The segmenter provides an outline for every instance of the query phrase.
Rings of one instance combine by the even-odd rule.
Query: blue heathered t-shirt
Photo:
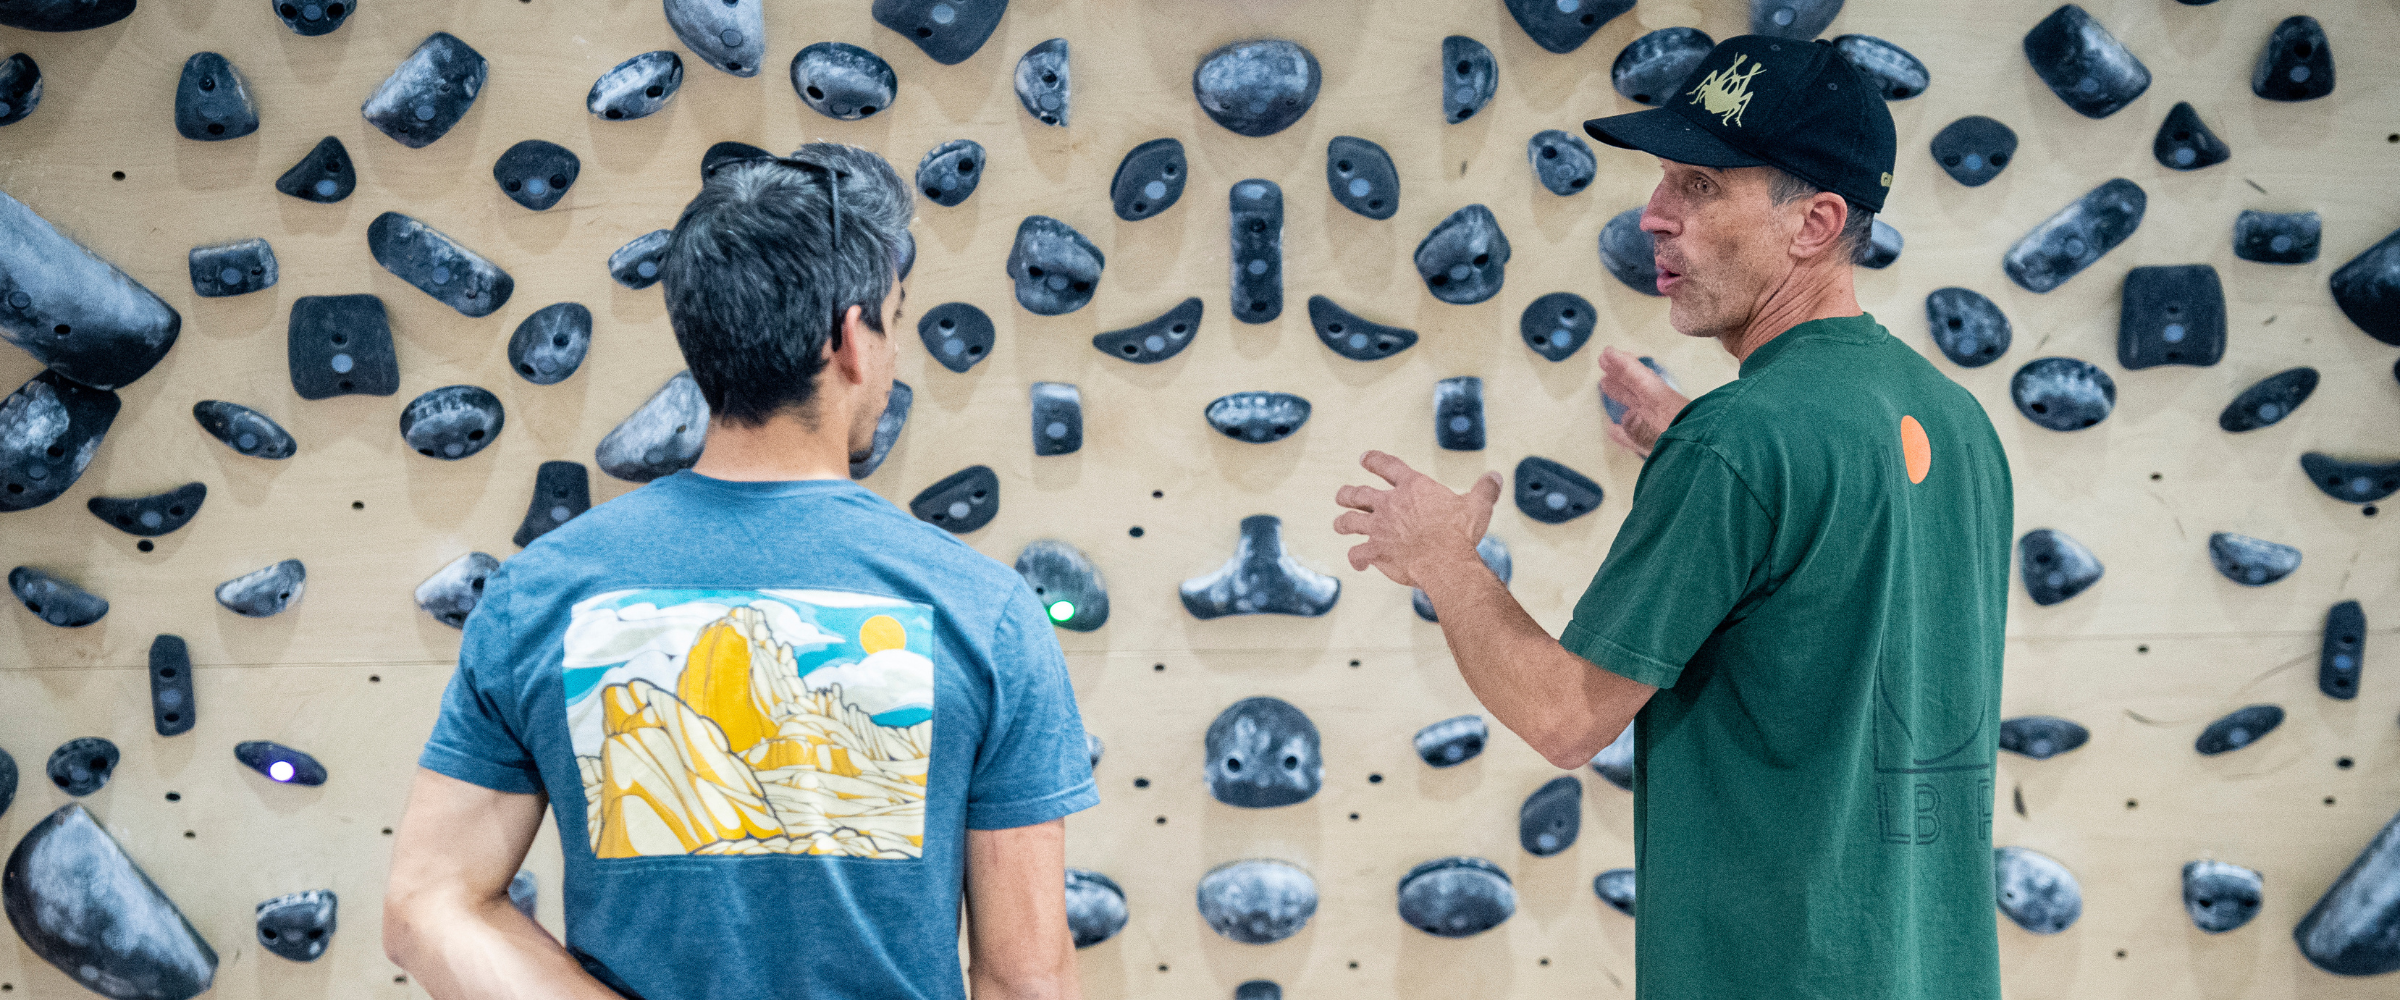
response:
[[[421,765],[505,793],[549,792],[565,856],[563,896],[568,945],[606,983],[649,1000],[788,998],[963,999],[957,940],[966,830],[1038,825],[1097,804],[1086,742],[1063,658],[1045,613],[1019,575],[850,481],[729,482],[683,471],[597,507],[542,537],[487,578]]]

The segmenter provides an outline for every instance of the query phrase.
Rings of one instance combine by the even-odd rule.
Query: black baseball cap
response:
[[[1721,41],[1659,108],[1585,121],[1585,131],[1605,144],[1643,151],[1672,161],[1717,168],[1772,165],[1874,212],[1880,212],[1891,183],[1896,154],[1895,126],[1879,90],[1860,77],[1828,42],[1745,34]]]

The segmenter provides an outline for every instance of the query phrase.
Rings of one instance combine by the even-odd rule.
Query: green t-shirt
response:
[[[1630,512],[1560,642],[1609,671],[1661,688],[1635,720],[1634,812],[1637,882],[1637,995],[1644,1000],[1997,1000],[1999,990],[1990,827],[2012,527],[2012,485],[2003,450],[1980,403],[1866,315],[1804,323],[1763,344],[1743,361],[1738,379],[1691,402],[1660,437],[1638,480]]]

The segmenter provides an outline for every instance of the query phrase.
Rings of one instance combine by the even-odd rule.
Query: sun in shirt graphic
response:
[[[932,611],[922,604],[850,592],[815,590],[644,589],[610,592],[573,607],[562,666],[567,720],[582,779],[591,849],[600,858],[780,853],[902,859],[921,857],[933,718]]]

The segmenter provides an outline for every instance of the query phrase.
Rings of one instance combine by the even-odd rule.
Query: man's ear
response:
[[[1821,192],[1811,196],[1806,200],[1799,231],[1793,239],[1792,250],[1795,257],[1812,258],[1837,247],[1848,217],[1849,205],[1840,195],[1829,192]]]
[[[853,304],[845,309],[838,333],[839,344],[829,341],[826,348],[831,369],[838,371],[845,380],[854,384],[864,384],[867,376],[865,353],[868,336],[874,333],[866,324],[862,305]]]

